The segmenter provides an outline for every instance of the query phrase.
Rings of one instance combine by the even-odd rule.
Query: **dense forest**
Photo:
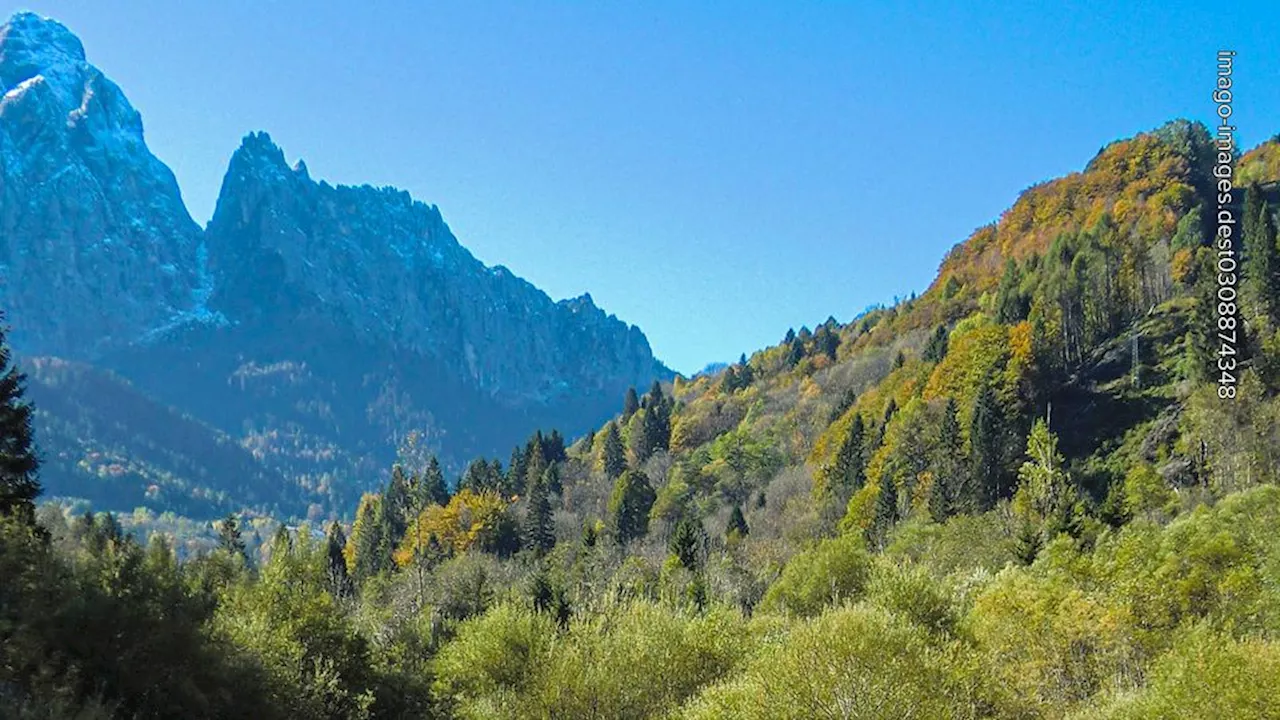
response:
[[[38,471],[21,375],[4,354],[0,395],[0,714],[20,718],[1074,718],[1275,718],[1280,716],[1280,246],[1277,231],[1280,137],[1246,154],[1236,162],[1240,297],[1219,308],[1213,142],[1203,126],[1180,121],[1103,148],[1083,171],[1029,188],[1001,218],[954,248],[928,291],[841,323],[831,318],[713,373],[629,391],[613,421],[581,438],[540,430],[505,458],[478,458],[455,480],[426,449],[410,443],[381,491],[364,495],[348,524],[268,526],[234,513],[217,523],[218,547],[179,553],[180,531],[130,532],[118,517],[38,503]],[[1218,329],[1238,331],[1226,345]]]

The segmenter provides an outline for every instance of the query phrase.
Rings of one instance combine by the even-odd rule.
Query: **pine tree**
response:
[[[545,472],[545,477],[548,491],[552,494],[560,497],[563,493],[563,484],[559,464],[551,464]]]
[[[1003,494],[1004,418],[994,392],[988,382],[984,384],[977,397],[973,413],[970,434],[971,488],[969,497],[965,499],[966,506],[972,507],[981,512],[992,508]]]
[[[550,551],[555,546],[555,541],[552,506],[549,499],[549,486],[551,468],[545,468],[542,476],[532,482],[528,492],[528,507],[526,515],[524,531],[524,547],[539,557]]]
[[[740,505],[734,504],[726,526],[726,538],[740,537],[746,537],[749,533],[749,528]]]
[[[547,438],[544,450],[544,455],[547,461],[552,464],[566,461],[568,459],[564,436],[557,430],[553,429]]]
[[[882,547],[890,531],[897,520],[898,504],[897,490],[892,480],[886,477],[880,480],[878,493],[876,499],[872,522],[869,528],[869,539],[873,544]]]
[[[381,519],[383,526],[382,531],[388,545],[393,548],[397,546],[406,533],[410,521],[415,516],[413,494],[410,486],[417,483],[407,476],[401,466],[397,464],[392,469],[391,478],[383,495]]]
[[[379,495],[367,492],[361,499],[344,554],[351,577],[357,585],[362,585],[369,578],[387,569],[391,563],[390,546],[385,536],[386,524],[383,515],[383,502]]]
[[[689,515],[684,515],[677,525],[669,543],[669,550],[680,562],[682,566],[691,571],[696,571],[701,568],[703,551],[706,541],[706,534],[701,522]]]
[[[954,399],[948,398],[938,430],[938,435],[933,447],[933,457],[930,463],[933,480],[928,500],[930,515],[939,523],[958,511],[972,509],[965,506],[964,497],[968,473],[967,460],[964,454],[963,438],[958,417],[959,409]]]
[[[548,463],[544,455],[542,444],[535,439],[528,445],[527,459],[525,463],[525,474],[522,480],[522,488],[532,491],[534,485],[542,480],[548,467]]]
[[[844,502],[865,484],[865,468],[866,462],[865,445],[865,424],[860,414],[855,413],[826,477],[827,489],[838,500]]]
[[[422,509],[431,504],[443,506],[447,505],[451,496],[438,459],[433,454],[429,460],[427,467],[420,482]]]
[[[218,536],[219,548],[233,555],[237,555],[247,560],[246,546],[243,540],[237,516],[230,512],[218,526]]]
[[[745,388],[751,385],[754,380],[754,372],[744,352],[740,357],[737,367],[737,388]]]
[[[625,423],[639,408],[639,400],[634,386],[628,388],[624,397],[624,401],[621,419]]]
[[[1280,252],[1276,245],[1276,233],[1269,207],[1255,185],[1247,190],[1242,224],[1243,264],[1244,281],[1242,291],[1253,316],[1264,320],[1272,330],[1280,327]]]
[[[627,470],[618,477],[608,503],[609,526],[616,543],[624,545],[632,540],[644,537],[648,531],[649,513],[656,499],[656,494],[645,474],[637,470]]]
[[[941,361],[945,356],[948,349],[948,339],[949,335],[945,325],[938,325],[922,352],[922,358],[925,362],[936,363]]]
[[[35,524],[35,500],[42,490],[37,475],[39,463],[34,446],[32,421],[33,409],[23,398],[25,391],[25,375],[13,364],[4,329],[0,327],[0,515],[15,516],[30,526]],[[4,320],[0,314],[0,324]]]
[[[1011,325],[1026,319],[1030,310],[1030,301],[1021,291],[1022,274],[1014,258],[1008,258],[1005,265],[1004,272],[997,290],[995,309],[996,320],[1001,323]]]
[[[611,421],[606,427],[603,438],[601,439],[602,445],[601,457],[602,468],[606,477],[610,480],[614,480],[621,476],[627,468],[625,450],[616,423]]]
[[[787,359],[788,366],[794,367],[800,363],[805,358],[805,349],[804,342],[800,337],[795,337],[790,341]]]
[[[831,326],[825,324],[819,327],[814,336],[815,350],[832,361],[836,361],[840,341],[839,336],[832,330]]]
[[[351,596],[353,592],[353,587],[346,563],[344,552],[347,542],[345,534],[340,523],[335,521],[330,524],[327,534],[327,571],[331,592],[335,597],[340,599]]]
[[[504,496],[509,497],[518,493],[525,487],[527,475],[528,445],[513,448],[509,465],[500,490]]]

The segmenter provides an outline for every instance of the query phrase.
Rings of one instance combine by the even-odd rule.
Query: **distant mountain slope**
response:
[[[28,394],[37,411],[38,437],[43,456],[42,479],[47,495],[82,497],[101,507],[131,508],[150,505],[201,518],[247,507],[289,515],[304,515],[307,506],[303,492],[268,470],[234,439],[195,419],[147,398],[123,379],[86,364],[47,357],[23,358],[22,365],[28,374]]]
[[[437,209],[390,188],[332,186],[311,179],[302,164],[292,169],[266,133],[250,134],[231,159],[214,219],[204,231],[190,220],[171,172],[145,146],[140,117],[117,86],[87,62],[79,39],[56,21],[20,12],[0,29],[0,302],[19,354],[82,360],[83,392],[113,397],[124,390],[94,373],[107,368],[130,382],[128,407],[144,412],[132,394],[145,393],[162,404],[144,411],[195,417],[251,451],[258,468],[222,478],[203,475],[200,467],[223,462],[203,434],[151,434],[151,416],[124,419],[141,442],[110,444],[122,466],[151,466],[155,458],[126,456],[149,446],[165,457],[187,459],[169,468],[171,487],[186,486],[209,503],[151,491],[149,471],[107,478],[69,468],[55,482],[60,492],[101,498],[124,510],[141,498],[154,508],[277,507],[287,515],[340,509],[384,474],[404,433],[416,429],[452,469],[475,454],[502,455],[536,426],[554,425],[572,434],[596,425],[627,388],[672,375],[654,356],[643,333],[595,306],[589,295],[557,302],[502,267],[487,268],[457,242]],[[41,415],[40,442],[54,458],[80,458],[97,451],[102,435],[72,432],[102,405],[98,397],[67,398],[52,392]]]

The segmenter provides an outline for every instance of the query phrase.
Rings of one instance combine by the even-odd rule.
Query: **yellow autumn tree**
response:
[[[401,568],[410,565],[416,555],[426,550],[432,538],[443,548],[450,548],[455,552],[460,553],[485,539],[487,534],[497,530],[509,506],[496,492],[489,491],[477,492],[465,487],[452,497],[447,505],[443,506],[433,504],[425,509],[411,525],[399,547],[394,554],[394,560]]]

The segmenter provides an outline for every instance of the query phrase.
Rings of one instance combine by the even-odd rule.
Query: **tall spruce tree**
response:
[[[344,555],[347,539],[340,523],[335,521],[330,524],[327,532],[326,543],[327,575],[331,592],[335,598],[345,598],[351,596],[354,590]]]
[[[234,556],[240,556],[247,561],[246,546],[239,525],[239,518],[233,513],[229,513],[218,526],[218,540],[219,548]]]
[[[704,549],[707,541],[706,534],[701,522],[690,514],[686,514],[678,523],[669,542],[669,552],[678,559],[682,566],[691,571],[696,571],[701,568]]]
[[[1269,207],[1256,185],[1247,188],[1241,229],[1242,233],[1244,282],[1242,289],[1252,317],[1264,320],[1272,330],[1280,328],[1280,252],[1277,248],[1275,228]]]
[[[390,564],[390,545],[385,537],[386,525],[383,514],[384,506],[381,496],[371,493],[366,493],[359,504],[345,553],[350,574],[356,585],[362,585],[369,578],[388,568]]]
[[[622,413],[622,421],[625,422],[640,408],[639,399],[634,386],[628,388],[624,397]]]
[[[602,444],[601,457],[601,466],[606,477],[610,480],[614,480],[621,476],[627,467],[625,451],[619,431],[615,422],[611,421],[606,427],[603,437],[599,439]]]
[[[549,466],[544,454],[542,444],[536,437],[528,446],[525,465],[525,475],[523,479],[522,488],[531,492],[535,484],[542,481],[544,474]]]
[[[551,467],[546,467],[541,476],[533,481],[528,491],[528,506],[526,514],[524,532],[524,546],[536,556],[541,557],[554,548],[555,541],[552,506],[549,497],[550,492],[549,487]]]
[[[13,362],[3,326],[3,315],[0,313],[0,514],[16,517],[28,524],[35,524],[35,500],[42,490],[37,475],[39,462],[34,445],[32,421],[33,409],[24,399],[26,376],[19,371]]]
[[[926,345],[922,353],[922,359],[927,362],[936,363],[941,361],[945,357],[948,347],[948,338],[949,334],[945,325],[938,325]]]
[[[396,547],[404,536],[410,522],[415,516],[415,503],[411,487],[417,482],[409,477],[398,463],[393,468],[387,488],[383,494],[381,520],[384,525],[383,532],[387,544],[391,547]]]
[[[826,477],[826,489],[837,501],[844,502],[864,485],[866,460],[865,445],[865,424],[860,413],[855,413]]]
[[[439,462],[436,456],[432,455],[429,460],[420,482],[423,510],[428,505],[433,504],[443,506],[448,504],[451,496]]]
[[[928,508],[935,521],[941,522],[957,512],[970,509],[964,506],[964,490],[967,486],[968,464],[964,451],[964,442],[958,417],[959,409],[954,399],[948,397],[938,429],[938,435],[933,446],[933,457],[930,462],[933,480],[928,499]]]
[[[880,481],[871,524],[868,528],[868,540],[877,547],[883,547],[888,535],[898,518],[898,495],[896,486],[891,478],[883,477]]]
[[[616,542],[621,545],[645,536],[648,531],[649,513],[656,499],[656,494],[646,475],[638,470],[627,470],[618,477],[608,503],[609,528]]]
[[[990,510],[1006,491],[1003,486],[1004,464],[1004,417],[990,382],[984,383],[976,399],[970,430],[970,452],[971,476],[970,495],[964,502],[979,511]]]

